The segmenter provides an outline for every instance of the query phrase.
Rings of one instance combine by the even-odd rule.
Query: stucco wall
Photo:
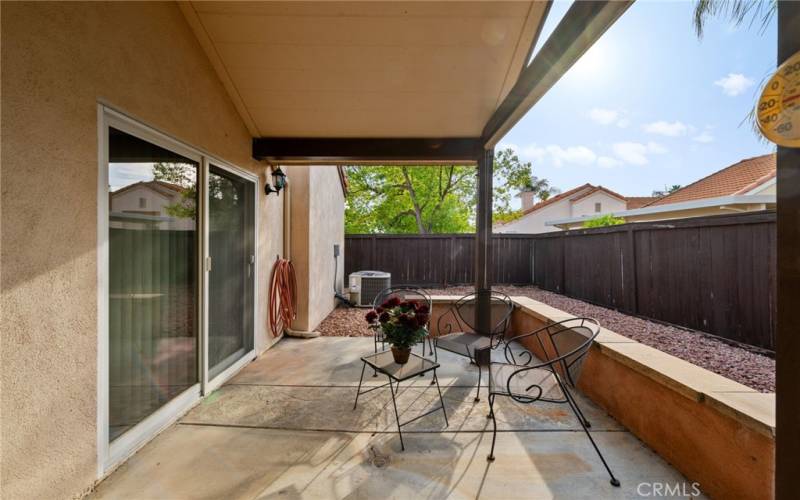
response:
[[[334,281],[334,268],[333,245],[340,244],[340,253],[336,275],[337,286],[342,287],[344,268],[344,196],[336,168],[332,166],[287,166],[286,170],[291,182],[291,258],[295,267],[298,283],[298,303],[297,318],[292,326],[295,330],[310,331],[317,327],[335,306],[333,291]]]
[[[617,198],[611,196],[601,191],[598,191],[577,201],[572,204],[572,217],[581,216],[595,217],[615,211],[621,211],[626,209],[626,202]],[[601,210],[599,213],[595,212],[595,203],[601,203]]]
[[[343,282],[344,264],[344,195],[336,167],[310,166],[310,190],[311,194],[310,207],[310,230],[309,245],[311,254],[310,271],[312,277],[309,287],[309,327],[316,328],[335,306],[334,291],[334,244],[338,244],[340,249],[336,279],[340,290]]]
[[[3,498],[63,498],[78,495],[91,486],[96,477],[97,277],[97,104],[99,99],[185,142],[208,151],[236,165],[263,173],[263,168],[251,159],[251,138],[175,3],[3,3],[2,8],[2,339],[2,461],[0,481]],[[282,204],[277,197],[262,198],[259,230],[260,290],[265,290],[272,256],[281,251]],[[260,310],[257,345],[262,349],[269,341],[264,330],[266,308]],[[262,303],[267,293],[259,292]]]
[[[570,217],[570,202],[567,198],[542,208],[510,223],[494,227],[493,232],[498,233],[517,233],[532,234],[548,232],[559,231],[559,228],[545,225],[546,221]]]

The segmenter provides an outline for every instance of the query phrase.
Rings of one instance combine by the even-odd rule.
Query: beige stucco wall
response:
[[[580,216],[595,217],[612,212],[625,210],[627,206],[626,201],[613,197],[602,191],[598,191],[579,200],[572,204],[571,211],[571,216],[576,217]],[[599,213],[595,212],[595,203],[601,203],[601,210]]]
[[[179,139],[237,165],[263,174],[263,168],[251,159],[250,136],[181,13],[174,3],[2,3],[2,355],[2,460],[0,480],[2,498],[65,498],[81,494],[96,480],[97,274],[97,102],[103,101]],[[262,199],[259,230],[260,290],[265,290],[272,257],[281,251],[282,202],[275,196]],[[257,346],[264,348],[269,341],[264,330],[266,308],[261,308]]]
[[[287,166],[286,170],[291,183],[291,256],[296,272],[298,283],[298,315],[292,326],[295,330],[310,331],[317,327],[335,306],[333,293],[334,275],[333,244],[340,244],[340,251],[336,280],[341,290],[344,270],[344,195],[336,167],[331,166]]]
[[[310,231],[309,244],[311,255],[309,266],[310,274],[314,277],[309,286],[309,327],[316,328],[335,306],[334,291],[334,244],[339,244],[340,252],[336,273],[337,285],[341,289],[344,271],[344,195],[337,170],[333,167],[318,166],[310,168],[310,185],[311,189],[310,212]]]
[[[531,234],[558,231],[561,229],[551,226],[546,226],[544,222],[561,218],[567,218],[571,216],[571,202],[567,199],[563,199],[524,216],[507,224],[495,226],[492,232],[499,233],[518,233]]]

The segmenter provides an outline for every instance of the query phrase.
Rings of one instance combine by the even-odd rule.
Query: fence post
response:
[[[631,312],[638,314],[638,284],[636,268],[636,261],[637,263],[636,252],[635,235],[632,227],[627,228],[627,248],[628,258],[624,267],[627,278],[628,291],[626,303]]]
[[[561,272],[560,281],[559,285],[558,292],[565,295],[567,294],[566,289],[566,237],[562,234],[560,238],[562,250],[561,261]]]

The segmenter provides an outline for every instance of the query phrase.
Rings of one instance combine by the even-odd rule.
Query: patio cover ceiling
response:
[[[253,137],[318,138],[403,138],[480,137],[484,126],[517,81],[546,16],[550,2],[497,1],[471,2],[199,2],[181,3],[181,9],[216,70]]]

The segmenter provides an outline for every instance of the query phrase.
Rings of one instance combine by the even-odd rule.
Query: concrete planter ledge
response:
[[[596,340],[596,348],[606,355],[656,381],[697,402],[705,402],[759,432],[771,437],[775,436],[775,395],[762,393],[725,377],[601,327],[601,331]],[[543,321],[555,322],[574,317],[568,313],[526,297],[512,297],[513,301],[519,306],[519,310]]]
[[[775,393],[764,394],[732,380],[649,346],[602,327],[594,345],[604,355],[698,403],[704,403],[768,437],[775,437]],[[530,298],[522,296],[512,296],[512,300],[516,307],[515,314],[522,313],[541,321],[542,325],[574,318],[571,314]],[[455,303],[461,297],[456,295],[432,295],[432,303],[441,305]],[[520,334],[526,330],[516,330]]]
[[[579,389],[689,479],[699,484],[702,491],[715,498],[748,498],[761,499],[773,497],[775,438],[775,394],[764,394],[720,375],[602,327],[585,363]],[[576,317],[568,313],[527,297],[513,296],[515,309],[511,319],[510,332],[519,334],[529,332],[548,324]],[[434,296],[433,326],[449,304],[455,302],[459,296]],[[536,352],[536,345],[527,345]]]
[[[690,479],[699,483],[701,489],[715,498],[773,498],[775,431],[775,393],[764,394],[720,375],[601,327],[600,333],[584,365],[584,372],[579,384],[581,391]],[[527,332],[543,325],[575,317],[570,314],[527,297],[511,297],[517,306],[512,319],[511,332]]]

